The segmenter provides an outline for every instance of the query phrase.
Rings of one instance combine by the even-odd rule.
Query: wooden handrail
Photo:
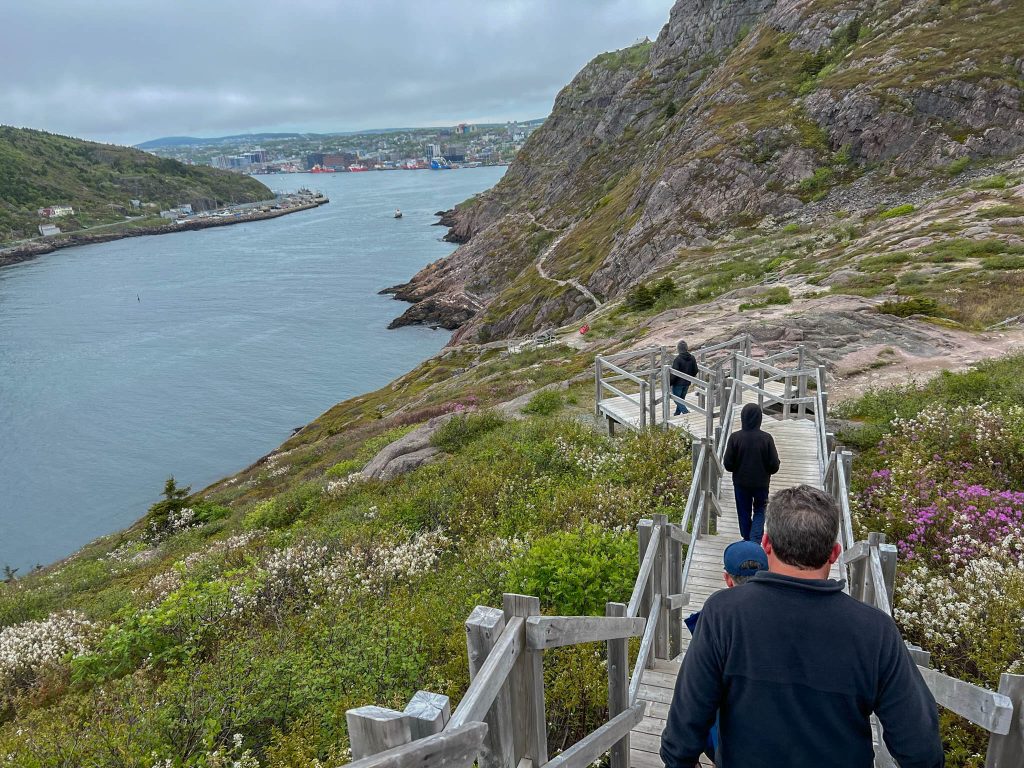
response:
[[[624,369],[610,362],[606,359],[598,356],[597,361],[599,365],[599,372],[601,367],[605,366],[609,368],[624,377],[632,380],[638,384],[644,381],[640,376]]]
[[[643,636],[647,620],[641,617],[561,616],[532,616],[527,619],[526,626],[527,647],[533,650],[541,650],[575,644]]]
[[[887,615],[891,616],[891,610],[878,548],[873,545],[870,549],[870,564],[874,601],[875,607],[883,611]]]
[[[634,617],[638,616],[640,604],[651,573],[662,533],[661,526],[653,526],[652,535],[639,570],[632,594],[627,605],[626,617]]]
[[[679,526],[685,531],[692,516],[697,502],[697,497],[699,490],[699,483],[696,478],[700,477],[705,459],[705,451],[701,448],[693,464],[692,473],[692,479],[682,519]],[[699,441],[694,441],[693,446],[702,445]]]
[[[643,673],[646,668],[653,646],[654,637],[661,611],[652,609],[652,614],[647,623],[630,682],[629,689],[629,700],[630,706],[636,702]],[[662,596],[659,592],[654,598],[652,605],[661,606]]]
[[[635,702],[627,709],[583,738],[571,747],[546,763],[545,768],[588,768],[592,763],[626,735],[644,718],[644,702]]]
[[[511,618],[457,707],[447,727],[455,728],[473,721],[482,721],[505,682],[524,646],[525,623],[522,617],[517,616]]]
[[[1013,703],[1007,696],[955,678],[928,667],[918,667],[937,703],[990,732],[1001,735],[1009,733],[1013,715]]]
[[[448,728],[436,734],[377,753],[352,762],[345,768],[419,768],[430,765],[443,766],[447,768],[462,768],[469,765],[476,759],[489,728],[484,722],[473,721],[459,727]]]

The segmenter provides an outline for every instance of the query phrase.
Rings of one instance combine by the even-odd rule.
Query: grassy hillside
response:
[[[53,205],[71,205],[76,215],[55,222],[65,231],[121,220],[130,212],[129,199],[139,199],[146,205],[141,212],[157,213],[161,209],[188,203],[199,209],[219,204],[253,202],[274,197],[269,189],[255,179],[202,166],[188,166],[174,160],[162,159],[134,149],[95,143],[33,130],[0,126],[0,243],[35,236],[37,225],[46,221],[37,216],[36,209]]]

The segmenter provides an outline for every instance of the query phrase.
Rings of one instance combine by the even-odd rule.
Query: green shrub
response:
[[[274,529],[287,527],[300,518],[310,518],[318,509],[323,497],[323,491],[319,484],[310,482],[300,485],[272,499],[258,503],[246,513],[243,519],[244,527],[251,530],[264,527]]]
[[[739,311],[762,308],[771,305],[783,305],[791,303],[792,299],[788,287],[784,286],[779,286],[770,289],[755,296],[748,302],[741,303],[739,307]]]
[[[556,389],[550,389],[539,392],[532,397],[528,403],[523,409],[523,412],[533,414],[546,416],[554,413],[563,407],[564,401],[562,393]]]
[[[967,168],[971,161],[969,157],[964,156],[952,161],[945,169],[946,176],[954,176],[959,174]]]
[[[917,206],[908,203],[891,208],[880,213],[879,217],[884,220],[906,215],[915,211]]]
[[[649,309],[653,307],[657,299],[653,292],[644,284],[640,284],[628,290],[625,300],[625,306],[632,311],[641,311]]]
[[[835,176],[834,169],[824,166],[816,169],[812,176],[801,181],[798,188],[804,197],[813,197],[821,193],[827,192],[827,189],[833,185]]]
[[[576,531],[555,533],[536,540],[526,554],[513,563],[508,578],[508,591],[539,596],[546,611],[561,615],[604,615],[606,601],[628,601],[638,569],[635,537],[628,535],[618,534],[595,525],[585,525]]]
[[[975,189],[981,190],[998,189],[1004,189],[1010,184],[1008,179],[1004,174],[999,174],[981,179],[971,185]]]
[[[1024,269],[1024,256],[1005,254],[994,256],[982,259],[981,264],[985,269],[996,270],[1001,270]]]
[[[467,445],[483,435],[496,429],[508,422],[500,413],[492,411],[485,411],[455,416],[442,425],[430,440],[432,445],[449,453],[458,453]]]
[[[355,458],[341,461],[331,467],[325,472],[325,476],[332,478],[345,478],[353,473],[361,470],[366,463],[359,459]]]
[[[878,312],[904,318],[915,315],[941,316],[939,304],[933,299],[925,297],[914,297],[906,299],[883,302],[877,309]]]

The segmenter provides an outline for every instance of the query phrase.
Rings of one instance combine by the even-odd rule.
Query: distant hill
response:
[[[304,132],[300,133],[261,133],[243,134],[215,137],[203,137],[175,136],[158,138],[134,145],[138,149],[147,150],[194,146],[206,146],[220,144],[235,144],[243,141],[250,142],[295,139],[311,139],[358,135],[370,135],[428,130],[432,128],[422,127],[393,127],[319,133]],[[522,126],[536,126],[541,124],[547,119],[543,117],[519,122]],[[501,127],[505,123],[477,123],[478,128]]]
[[[180,146],[191,146],[235,143],[245,140],[258,142],[262,141],[290,139],[314,136],[319,134],[285,133],[261,133],[257,134],[242,134],[227,136],[202,138],[202,137],[179,136],[159,138],[134,145],[138,149],[146,150]]]
[[[130,209],[129,200],[141,200],[145,210],[154,211],[188,203],[198,210],[231,203],[253,202],[273,198],[273,193],[256,179],[207,167],[186,165],[174,160],[159,158],[136,149],[90,142],[36,130],[0,126],[0,242],[34,236],[42,220],[36,213],[38,208],[56,205],[71,205],[76,215],[61,218],[58,223],[64,232],[122,219]]]

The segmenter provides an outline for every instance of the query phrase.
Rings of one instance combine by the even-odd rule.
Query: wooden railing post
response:
[[[807,404],[803,401],[807,396],[808,387],[807,384],[807,376],[801,367],[801,371],[798,378],[798,397],[802,400],[798,405],[797,415],[800,420],[806,418],[807,408]]]
[[[670,594],[667,589],[668,579],[668,551],[670,540],[668,533],[668,516],[663,514],[654,514],[653,519],[654,526],[660,528],[660,534],[658,540],[658,550],[655,560],[653,572],[653,585],[652,590],[655,595],[659,594],[663,596],[661,603],[652,607],[659,614],[652,659],[668,659],[669,630],[668,613],[664,598]]]
[[[821,400],[823,412],[822,417],[822,423],[826,423],[828,415],[828,394],[826,376],[828,374],[824,365],[817,366],[818,374],[817,385],[821,394]]]
[[[998,692],[1010,698],[1013,705],[1013,715],[1009,731],[1006,735],[993,734],[990,739],[984,768],[1018,768],[1021,764],[1021,757],[1024,753],[1024,675],[1016,675],[1004,673],[1000,677]]]
[[[608,700],[609,720],[628,709],[629,699],[628,638],[607,640]],[[629,768],[629,735],[627,735],[612,747],[610,768]],[[626,605],[609,601],[606,605],[606,616],[623,618],[626,614]]]
[[[528,649],[523,650],[509,676],[509,685],[511,692],[512,708],[519,726],[515,732],[515,755],[516,765],[524,757],[529,759],[535,768],[539,768],[548,761],[547,734],[543,666],[543,651]],[[527,617],[541,614],[540,600],[536,597],[505,593],[503,597],[503,605],[506,622],[515,616]]]
[[[418,691],[405,707],[404,714],[409,718],[410,728],[413,740],[424,738],[440,732],[444,729],[451,717],[451,710],[449,697],[444,695],[425,691]]]
[[[702,449],[705,453],[701,482],[701,489],[704,495],[703,504],[703,512],[700,528],[700,534],[710,535],[710,519],[714,509],[713,502],[713,473],[717,467],[711,453],[712,447],[710,439],[706,437],[702,439]]]
[[[732,393],[734,388],[734,380],[731,376],[725,378],[723,382],[723,394],[721,404],[719,419],[719,423],[725,431],[731,429],[731,424],[726,424],[725,421],[728,415],[728,406],[727,408],[728,397],[725,393]]]
[[[672,379],[670,366],[666,365],[662,369],[662,422],[665,429],[668,429],[672,412],[670,406],[674,405],[672,398]]]
[[[682,543],[671,536],[666,536],[668,547],[668,556],[667,561],[668,579],[666,591],[667,595],[678,595],[682,593]],[[668,659],[676,659],[682,651],[682,608],[676,608],[668,611],[666,617],[668,621],[669,632],[668,645]]]
[[[412,739],[410,720],[404,713],[376,706],[365,706],[346,711],[346,717],[353,760],[357,760],[409,743]]]
[[[640,408],[639,419],[639,426],[642,431],[646,428],[647,416],[647,405],[646,401],[647,397],[647,382],[641,380],[640,384],[639,403]]]
[[[885,584],[875,584],[875,580],[872,575],[870,564],[870,557],[864,559],[863,563],[865,564],[862,597],[862,601],[875,606],[875,596],[878,590],[885,589]],[[874,549],[878,548],[881,543],[884,543],[885,535],[877,532],[870,532],[868,535],[868,544],[870,548]]]
[[[595,359],[595,383],[596,387],[595,410],[595,416],[600,417],[601,413],[602,385],[601,381],[602,377],[601,367],[602,359],[599,354]]]
[[[489,727],[484,743],[484,749],[479,758],[480,768],[516,768],[514,736],[514,723],[510,690],[507,683],[498,694],[484,720]],[[506,625],[506,619],[503,610],[478,605],[465,623],[470,680],[474,680]]]

